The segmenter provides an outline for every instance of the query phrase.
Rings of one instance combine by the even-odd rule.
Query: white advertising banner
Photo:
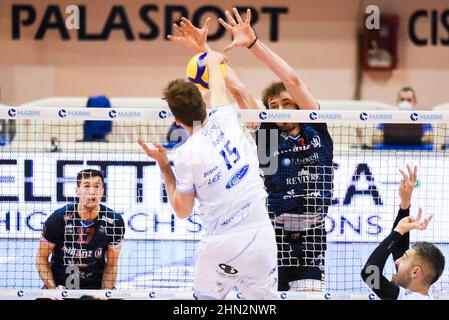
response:
[[[76,154],[60,153],[41,153],[25,152],[0,156],[0,238],[39,238],[45,221],[53,211],[74,200],[76,183],[75,179],[77,172],[85,168],[101,169],[106,175],[106,192],[103,203],[123,216],[126,230],[125,239],[172,240],[199,240],[203,231],[198,212],[185,220],[178,219],[168,203],[159,169],[153,161],[142,153],[131,154],[91,153]],[[449,162],[445,161],[443,156],[425,154],[425,156],[416,153],[403,156],[396,155],[389,157],[387,152],[359,155],[336,155],[334,159],[334,199],[326,220],[329,242],[380,242],[390,231],[399,206],[398,186],[401,177],[398,170],[408,164],[419,166],[419,180],[412,199],[412,214],[417,214],[418,207],[422,207],[425,214],[434,214],[429,230],[419,233],[415,231],[411,238],[436,242],[449,242],[449,207],[444,190],[449,190]]]

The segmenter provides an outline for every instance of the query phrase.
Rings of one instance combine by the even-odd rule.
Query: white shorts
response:
[[[277,248],[274,231],[271,223],[251,224],[246,228],[235,231],[230,230],[224,234],[204,237],[199,245],[194,277],[194,288],[197,299],[223,299],[234,286],[239,289],[242,299],[251,300],[260,300],[277,299],[278,272],[277,265]]]

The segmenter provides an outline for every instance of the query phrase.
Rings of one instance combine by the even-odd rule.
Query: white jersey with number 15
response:
[[[246,213],[257,203],[264,202],[267,196],[262,179],[259,174],[259,166],[257,157],[239,124],[237,111],[235,106],[227,105],[214,108],[203,127],[193,133],[185,143],[176,150],[174,157],[174,161],[176,180],[176,190],[180,193],[188,193],[195,192],[200,204],[199,210],[202,221],[208,234],[217,234],[229,229],[243,221]],[[269,219],[265,212],[260,214],[262,220]]]

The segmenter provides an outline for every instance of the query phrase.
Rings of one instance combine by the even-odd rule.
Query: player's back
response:
[[[200,204],[200,213],[208,233],[215,234],[229,229],[243,221],[247,212],[251,209],[253,204],[264,202],[267,195],[264,189],[263,181],[259,174],[257,155],[253,151],[250,144],[239,125],[236,108],[232,106],[222,106],[214,109],[203,127],[192,134],[185,144],[178,148],[174,158],[177,181],[177,191],[187,193],[195,191]],[[261,216],[260,219],[268,219],[268,216]]]

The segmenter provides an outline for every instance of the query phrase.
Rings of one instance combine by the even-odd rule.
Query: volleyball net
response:
[[[106,108],[5,107],[0,109],[2,122],[0,156],[0,298],[44,298],[48,297],[79,298],[87,294],[105,298],[136,299],[193,299],[193,271],[197,246],[204,232],[197,206],[189,219],[179,220],[170,206],[161,174],[156,162],[146,156],[137,143],[138,136],[147,142],[157,141],[167,147],[170,156],[183,137],[172,133],[173,117],[168,109]],[[270,133],[245,128],[247,123],[296,123],[312,125],[325,122],[333,147],[331,163],[326,170],[314,164],[318,155],[310,150],[326,142],[319,139],[312,140],[311,145],[298,143],[297,152],[307,153],[300,164],[291,159],[273,162],[266,158],[264,173],[265,179],[275,173],[296,165],[299,172],[288,182],[293,185],[300,183],[307,185],[307,194],[301,195],[286,189],[282,201],[297,201],[314,193],[321,201],[307,204],[313,214],[293,215],[280,215],[268,201],[268,207],[276,232],[279,252],[278,261],[280,267],[298,268],[307,273],[308,268],[323,271],[318,287],[303,282],[301,290],[313,288],[316,292],[278,292],[281,299],[371,299],[375,297],[360,277],[361,270],[371,252],[391,231],[400,203],[398,188],[401,177],[399,170],[409,165],[418,167],[418,178],[412,200],[411,214],[415,215],[421,206],[425,214],[435,215],[427,231],[411,233],[411,241],[428,241],[437,245],[448,258],[449,254],[449,205],[444,192],[449,188],[449,162],[446,151],[448,134],[449,112],[425,112],[342,110],[294,111],[240,110],[240,120],[255,153],[261,150],[260,137],[269,137]],[[43,283],[36,269],[36,256],[45,220],[56,210],[77,200],[76,174],[86,168],[101,170],[105,176],[105,190],[102,203],[123,217],[125,231],[118,267],[116,290],[80,291],[64,289],[58,290],[41,290]],[[449,273],[445,272],[432,288],[434,296],[443,297],[449,290]],[[395,272],[391,258],[384,269],[388,278]],[[306,233],[295,239],[295,223]],[[229,297],[239,299],[239,293],[235,290]],[[77,263],[73,258],[66,260],[68,265]],[[253,140],[259,136],[259,146]]]

